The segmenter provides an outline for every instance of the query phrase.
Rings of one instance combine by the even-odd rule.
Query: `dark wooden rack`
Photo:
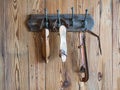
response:
[[[94,21],[91,15],[87,13],[89,12],[88,11],[87,8],[85,14],[74,14],[74,9],[72,6],[71,11],[72,9],[72,14],[60,14],[59,10],[57,10],[57,14],[54,14],[48,15],[48,12],[46,8],[45,10],[45,14],[33,14],[29,15],[29,20],[28,18],[27,24],[31,32],[32,31],[40,31],[42,30],[40,29],[47,28],[52,32],[58,31],[59,30],[59,26],[61,25],[65,25],[67,27],[67,31],[72,32],[78,32],[86,30],[92,30],[92,29],[94,25]]]

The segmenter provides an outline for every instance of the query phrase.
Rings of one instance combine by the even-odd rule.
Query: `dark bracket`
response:
[[[47,27],[51,32],[55,32],[58,31],[59,26],[58,23],[61,22],[61,24],[65,25],[67,27],[67,31],[70,32],[78,32],[86,30],[92,30],[92,29],[94,25],[94,21],[91,15],[87,14],[88,15],[84,14],[74,14],[76,15],[70,14],[66,14],[54,15],[56,14],[47,15],[47,16],[43,14],[42,15],[40,14],[41,15],[37,14],[31,14],[28,19],[27,24],[27,25],[30,30],[31,31],[35,32],[37,31],[41,31],[41,29],[45,28],[46,24],[45,26],[46,22],[45,24],[46,20],[46,16],[48,20],[48,27]]]

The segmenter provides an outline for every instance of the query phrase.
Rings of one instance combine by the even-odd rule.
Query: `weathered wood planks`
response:
[[[71,85],[64,90],[120,90],[120,32],[120,1],[118,0],[60,0],[4,0],[0,0],[0,90],[60,90],[62,83],[64,80],[64,72],[67,71],[67,76],[70,80]],[[79,38],[78,33],[73,33],[71,32],[67,33],[68,52],[67,61],[64,65],[59,57],[59,33],[50,33],[50,45],[51,53],[50,59],[48,64],[45,63],[42,57],[41,33],[37,33],[29,32],[28,28],[26,28],[26,24],[27,15],[31,14],[35,14],[44,13],[45,4],[48,9],[50,14],[55,14],[57,9],[60,9],[61,13],[71,13],[71,8],[73,5],[75,9],[75,13],[85,13],[85,9],[88,8],[90,13],[93,17],[95,21],[95,26],[92,31],[99,35],[100,35],[102,48],[102,55],[100,55],[98,47],[97,39],[94,37],[87,34],[87,49],[89,68],[90,75],[88,83],[80,83],[79,78],[78,72],[80,63],[80,51],[78,48],[79,42]],[[98,78],[100,72],[102,76]]]
[[[89,83],[89,85],[88,90],[107,90],[105,89],[111,90],[112,86],[112,7],[111,5],[112,1],[110,0],[102,1],[104,0],[96,0],[92,2],[91,3],[91,12],[93,15],[95,22],[95,26],[93,30],[93,31],[99,35],[101,39],[102,51],[103,52],[101,56],[99,53],[98,44],[96,41],[97,41],[94,37],[90,36],[90,44],[89,51],[88,51],[90,62],[89,60],[90,74],[90,79],[88,83]],[[99,78],[99,72],[102,76],[100,80]],[[90,83],[93,82],[92,84]],[[93,48],[94,46],[94,50]],[[109,76],[108,74],[109,72]]]
[[[27,30],[24,24],[23,23],[25,22],[27,9],[27,1],[25,0],[21,1],[13,0],[5,0],[5,8],[4,12],[5,16],[5,21],[4,38],[4,56],[5,61],[4,59],[5,65],[4,63],[5,75],[5,80],[4,78],[5,84],[5,88],[2,90],[21,90],[25,89],[27,90],[29,88],[28,81],[28,53],[27,40],[28,42],[27,34]],[[27,37],[24,37],[25,36]]]
[[[28,39],[29,37],[28,41],[29,55],[29,61],[28,65],[29,69],[29,76],[28,74],[29,82],[28,80],[29,86],[29,90],[46,90],[46,86],[45,88],[46,83],[46,79],[45,76],[46,78],[45,67],[46,69],[45,65],[45,61],[42,57],[42,42],[41,44],[42,40],[41,42],[42,36],[41,38],[41,33],[35,33],[29,32],[27,33],[28,35]],[[28,0],[27,7],[28,5],[27,10],[27,15],[32,14],[41,14],[39,13],[43,14],[44,12],[44,2],[46,1],[42,0]]]
[[[4,10],[5,10],[4,6],[5,8],[4,1],[0,0],[0,90],[4,90],[5,88],[5,69],[4,71],[5,67],[4,65],[5,63],[4,47],[5,45],[4,40],[4,36],[5,22],[5,18],[4,13],[5,15]]]
[[[120,0],[113,0],[113,31],[112,36],[113,34],[112,40],[113,48],[112,46],[113,50],[113,54],[112,52],[113,58],[113,75],[112,73],[113,77],[113,90],[120,90]]]
[[[112,72],[113,74],[112,67],[112,0],[105,0],[107,1],[102,1],[101,4],[102,5],[101,8],[101,12],[100,27],[100,34],[101,42],[103,50],[102,53],[103,51],[101,58],[100,56],[100,60],[102,60],[102,75],[103,73],[102,84],[101,89],[105,90],[106,89],[111,90],[112,88],[112,83],[113,85],[112,78]]]
[[[51,90],[49,89],[54,90],[60,90],[61,86],[61,80],[62,82],[61,73],[61,64],[62,66],[61,59],[59,57],[59,50],[60,42],[58,33],[54,33],[50,32],[50,37],[49,35],[50,41],[50,49],[51,47],[50,56],[50,60],[48,61],[51,61],[47,64],[46,65],[46,90]],[[59,5],[60,0],[51,0],[53,1],[49,0],[46,0],[46,8],[48,9],[48,13],[50,14],[54,14],[57,13],[57,9],[59,9],[60,5],[60,3]]]

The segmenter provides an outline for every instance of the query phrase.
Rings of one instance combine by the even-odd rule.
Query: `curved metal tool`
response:
[[[92,31],[87,30],[83,32],[80,32],[79,36],[80,40],[80,47],[79,45],[81,55],[81,59],[80,72],[79,70],[80,74],[80,79],[83,83],[84,82],[88,81],[89,77],[89,72],[88,65],[87,54],[86,49],[86,45],[85,40],[86,42],[85,37],[86,39],[85,33],[87,32],[96,37],[97,37],[99,46],[100,54],[102,54],[101,46],[100,41],[100,40],[99,36],[92,32]]]
[[[86,47],[85,43],[86,45],[85,40],[85,33],[84,32],[80,32],[79,36],[80,38],[80,47],[79,45],[81,55],[81,59],[80,72],[80,79],[82,82],[86,82],[89,78],[88,64],[87,59]]]
[[[80,79],[83,83],[84,82],[88,81],[89,77],[89,72],[88,65],[87,56],[86,49],[86,45],[85,40],[86,42],[85,38],[86,38],[85,34],[86,32],[96,37],[97,37],[98,40],[100,53],[102,54],[101,46],[100,41],[100,40],[99,36],[92,32],[93,31],[87,30],[87,27],[86,29],[87,22],[86,21],[88,10],[86,10],[85,19],[84,17],[83,24],[83,28],[86,28],[85,30],[81,31],[79,35],[80,41],[80,47],[79,45],[81,55],[81,59],[80,72],[79,70],[80,74]]]

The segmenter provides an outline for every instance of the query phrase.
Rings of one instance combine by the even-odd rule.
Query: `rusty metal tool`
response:
[[[94,33],[91,31],[86,29],[86,30],[80,32],[79,34],[80,42],[79,40],[80,44],[80,47],[79,45],[81,56],[81,63],[79,73],[80,71],[80,81],[83,82],[87,82],[89,78],[89,74],[88,63],[87,57],[86,46],[86,41],[85,43],[86,39],[85,41],[86,35],[85,36],[86,32],[89,33],[94,36],[97,37],[98,40],[100,53],[102,54],[100,40],[99,36]],[[87,23],[86,24],[87,12],[88,12],[86,9],[86,14],[84,19],[83,22],[83,27],[86,27]]]

